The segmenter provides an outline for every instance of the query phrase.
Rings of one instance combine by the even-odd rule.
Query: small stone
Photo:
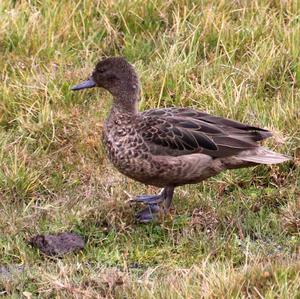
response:
[[[24,291],[23,294],[24,297],[28,299],[31,299],[32,297],[32,293],[27,291]]]
[[[84,248],[85,242],[83,238],[79,235],[74,233],[66,232],[62,232],[64,233],[39,235],[35,236],[30,239],[29,244],[37,248],[46,255],[51,256],[60,256],[72,252],[81,250]]]

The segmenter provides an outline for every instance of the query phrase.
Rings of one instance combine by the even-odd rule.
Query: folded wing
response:
[[[272,136],[271,132],[263,129],[243,124],[232,120],[214,116],[206,113],[186,108],[167,108],[165,109],[152,109],[141,113],[141,120],[137,129],[143,138],[154,153],[164,155],[164,154],[176,156],[194,153],[202,153],[207,154],[213,157],[223,157],[235,155],[243,151],[253,149],[259,146],[256,142]]]

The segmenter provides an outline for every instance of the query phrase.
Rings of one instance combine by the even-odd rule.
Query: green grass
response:
[[[14,274],[9,280],[0,275],[0,295],[10,298],[124,298],[300,298],[300,234],[300,155],[300,4],[296,1],[191,1],[185,0],[153,1],[13,1],[5,0],[0,2],[0,179],[0,267],[11,265],[24,265],[26,271]],[[223,173],[201,184],[178,188],[175,197],[175,212],[161,224],[139,225],[134,223],[134,208],[128,204],[129,195],[157,192],[155,188],[144,186],[123,177],[109,164],[100,140],[103,122],[110,106],[110,96],[101,89],[72,94],[69,87],[87,77],[99,58],[121,54],[137,67],[143,85],[140,109],[169,106],[188,106],[273,130],[275,137],[265,144],[276,151],[292,155],[295,161],[275,166],[262,166]],[[70,230],[80,233],[88,240],[84,251],[57,259],[46,258],[26,243],[35,234]]]

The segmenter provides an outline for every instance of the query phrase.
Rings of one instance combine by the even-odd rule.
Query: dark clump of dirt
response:
[[[84,248],[85,242],[83,238],[79,235],[74,233],[68,232],[62,232],[64,233],[53,234],[37,235],[33,237],[29,240],[29,244],[34,247],[38,248],[43,254],[50,256],[60,256],[66,254],[70,252],[82,250]]]

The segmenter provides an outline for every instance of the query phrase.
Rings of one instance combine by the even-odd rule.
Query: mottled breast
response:
[[[118,170],[122,173],[130,177],[138,180],[138,178],[143,172],[147,172],[147,168],[151,168],[148,164],[147,160],[149,157],[149,148],[144,142],[142,138],[136,131],[134,127],[126,122],[118,120],[117,122],[108,121],[105,123],[103,135],[103,139],[107,152],[109,159]]]

